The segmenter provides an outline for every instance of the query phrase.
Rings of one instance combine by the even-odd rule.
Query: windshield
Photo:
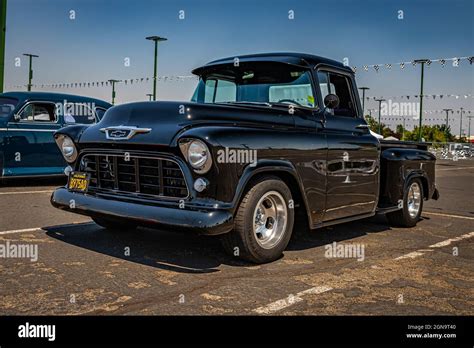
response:
[[[311,76],[310,71],[289,64],[261,62],[245,66],[235,67],[231,65],[220,66],[216,68],[211,68],[202,75],[191,101],[201,103],[236,103],[281,104],[293,105],[314,108],[315,100],[311,84]]]
[[[0,119],[3,118],[8,118],[11,114],[17,105],[18,104],[18,100],[13,98],[10,98],[0,97]]]

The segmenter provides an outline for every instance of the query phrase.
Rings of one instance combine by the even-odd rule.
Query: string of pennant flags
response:
[[[419,125],[419,118],[397,117],[387,117],[381,116],[381,123],[391,128],[396,126],[405,124],[407,129],[415,127]],[[446,118],[439,117],[441,118],[423,118],[424,125],[446,125]],[[448,121],[448,126],[454,127],[457,132],[459,125],[459,119],[455,120],[450,118]],[[465,132],[468,127],[467,120],[463,125],[463,132]]]
[[[48,88],[57,89],[80,88],[103,87],[111,86],[112,83],[109,79],[104,81],[75,82],[64,83],[36,84],[32,84],[32,88]],[[155,79],[158,81],[168,82],[173,81],[181,81],[193,79],[198,80],[198,77],[193,75],[170,75],[168,76],[160,76]],[[120,83],[127,85],[132,85],[142,83],[146,83],[154,80],[154,77],[142,77],[138,78],[134,78],[118,80],[114,80],[115,84]],[[26,85],[15,85],[13,86],[9,86],[10,89],[24,88]]]
[[[405,123],[408,124],[412,123],[413,125],[417,125],[419,121],[419,118],[389,117],[385,117],[381,116],[381,122],[389,123],[394,122],[403,122],[405,119]],[[435,122],[437,124],[445,124],[446,122],[446,118],[424,118],[422,122],[431,123]],[[459,120],[455,120],[449,119],[449,123],[451,124],[455,124],[459,122]]]
[[[394,127],[400,125],[405,125],[409,129],[415,127],[419,125],[419,116],[401,116],[381,115],[380,121],[384,124],[389,127]],[[430,116],[422,118],[425,125],[443,125],[447,124],[452,127],[455,127],[456,131],[460,124],[460,119],[450,117],[447,119],[445,115],[438,114],[437,116]],[[462,125],[462,130],[465,134],[469,128],[467,119]],[[474,118],[474,116],[466,116],[469,118]],[[469,115],[471,112],[469,110]]]
[[[467,93],[469,94],[425,94],[421,95],[424,98],[430,98],[434,99],[453,98],[458,99],[462,98],[466,99],[470,98],[474,98],[473,94]],[[411,98],[420,98],[420,95],[401,95],[397,96],[390,96],[382,97],[384,96],[378,97],[365,97],[366,100],[389,99],[395,100],[400,99],[405,99],[409,100]]]
[[[423,110],[423,114],[442,114],[444,117],[446,113],[446,112],[444,109],[439,109],[435,110]],[[465,115],[469,115],[473,114],[474,116],[474,111],[471,110],[467,110],[463,109],[463,114]],[[452,114],[460,114],[460,110],[450,110],[447,112],[450,112]],[[378,109],[366,109],[369,111],[376,114],[377,112],[378,114]],[[412,116],[415,117],[419,117],[417,116]]]
[[[378,73],[382,69],[390,70],[393,68],[398,67],[402,70],[409,65],[414,67],[421,62],[417,60],[412,60],[412,61],[393,63],[376,64],[368,65],[364,65],[360,67],[355,66],[351,68],[355,72],[361,70],[367,72],[372,69]],[[428,59],[424,61],[426,66],[429,67],[434,63],[436,63],[444,67],[450,62],[452,67],[459,67],[459,66],[463,60],[469,62],[469,65],[472,65],[474,61],[474,56],[467,56],[463,57],[444,58],[436,59]]]
[[[102,81],[70,82],[32,84],[32,87],[41,89],[48,88],[57,89],[80,88],[103,87],[110,86],[113,84],[108,80]],[[420,61],[414,60],[405,62],[380,64],[364,65],[361,67],[351,67],[355,73],[359,70],[368,71],[372,69],[378,72],[382,69],[390,70],[394,67],[398,66],[402,71],[407,66],[416,66]],[[429,67],[435,63],[440,64],[443,68],[449,61],[451,66],[458,68],[462,61],[467,61],[471,66],[474,61],[474,56],[466,56],[464,57],[445,58],[435,59],[429,59],[425,60],[425,65]],[[169,82],[174,81],[197,80],[200,78],[194,75],[170,75],[156,77],[157,81]],[[126,85],[131,85],[153,81],[154,77],[139,77],[119,80],[115,83],[122,83]],[[423,95],[423,97],[431,97],[434,99],[438,98],[451,97],[459,98],[462,96],[456,95]],[[14,85],[7,88],[12,89],[16,89],[23,88],[27,85]],[[404,99],[402,98],[410,99],[411,96],[397,96],[389,98],[395,99],[397,98]],[[412,97],[418,98],[419,96],[416,95]]]
[[[391,126],[400,124],[404,123],[409,126],[417,126],[419,123],[419,117],[388,116],[382,116],[380,120],[387,125]],[[459,119],[454,119],[450,118],[446,121],[446,117],[430,117],[426,118],[423,118],[423,123],[428,124],[439,124],[437,125],[445,124],[448,120],[448,125],[458,126],[460,121]],[[468,126],[468,122],[463,123],[463,129]]]

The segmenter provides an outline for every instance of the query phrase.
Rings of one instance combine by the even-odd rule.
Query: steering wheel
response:
[[[303,106],[303,105],[291,99],[282,99],[277,102],[279,103],[286,103],[295,104],[299,106]]]

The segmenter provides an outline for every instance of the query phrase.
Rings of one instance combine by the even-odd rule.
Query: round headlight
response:
[[[191,139],[183,139],[179,141],[179,145],[180,149],[184,156],[187,161],[196,173],[201,174],[207,173],[210,169],[212,165],[212,157],[208,147],[203,141],[196,139]]]
[[[77,157],[77,150],[72,139],[65,135],[59,135],[57,139],[58,146],[59,146],[63,156],[68,163],[71,163],[75,161]]]
[[[209,151],[207,147],[202,141],[198,140],[195,140],[190,143],[188,150],[188,161],[192,167],[196,169],[200,169],[203,167],[207,160],[209,156]]]

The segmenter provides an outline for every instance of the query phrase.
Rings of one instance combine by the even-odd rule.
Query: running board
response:
[[[315,229],[329,226],[337,224],[350,222],[353,221],[371,217],[375,215],[375,212],[369,212],[371,213],[367,213],[359,215],[344,218],[323,222],[315,225],[312,229]]]
[[[378,215],[386,214],[400,210],[403,208],[403,201],[401,200],[400,199],[397,206],[386,207],[384,208],[377,208],[376,213]]]

